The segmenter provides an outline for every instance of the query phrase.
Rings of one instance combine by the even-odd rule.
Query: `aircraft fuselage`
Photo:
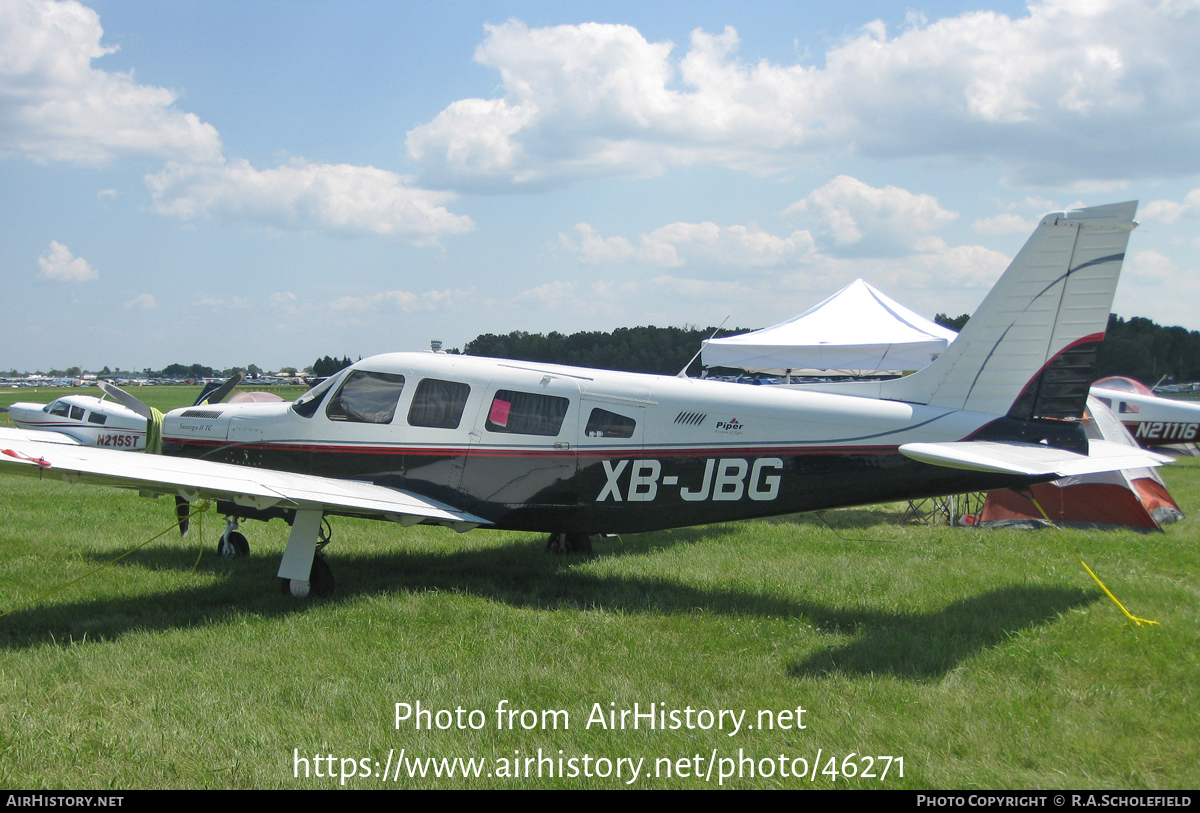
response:
[[[902,457],[896,447],[909,442],[958,440],[973,436],[1000,416],[839,395],[442,354],[396,353],[365,359],[291,404],[222,404],[173,410],[164,422],[164,452],[236,464],[365,481],[404,490],[463,508],[505,529],[589,533],[642,531],[1016,485],[1011,477],[930,466]]]
[[[1152,448],[1158,446],[1200,442],[1200,403],[1175,400],[1154,395],[1093,386],[1090,392],[1109,406],[1142,447]]]
[[[133,451],[145,449],[146,433],[146,419],[114,402],[90,396],[68,395],[59,398],[48,404],[16,402],[9,409],[9,417],[19,429],[57,432],[67,436],[84,445]]]

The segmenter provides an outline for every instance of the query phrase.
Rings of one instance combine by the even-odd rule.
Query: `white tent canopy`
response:
[[[917,370],[928,366],[957,335],[953,330],[941,326],[904,307],[859,278],[807,311],[782,323],[750,333],[706,341],[702,351],[703,364],[710,367],[727,367],[778,374],[803,370],[830,370],[862,372]]]

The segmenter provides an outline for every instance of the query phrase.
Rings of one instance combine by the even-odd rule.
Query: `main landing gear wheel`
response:
[[[592,544],[590,535],[582,533],[565,533],[559,532],[550,534],[547,540],[547,551],[556,554],[592,554]]]
[[[320,597],[329,597],[334,591],[335,584],[331,568],[323,554],[318,553],[314,558],[309,580],[305,581],[296,579],[280,579],[281,592],[285,595],[290,595],[297,598],[303,598],[313,595]]]

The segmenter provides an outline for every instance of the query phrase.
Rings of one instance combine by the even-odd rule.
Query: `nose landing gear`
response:
[[[560,555],[569,554],[589,554],[593,552],[592,543],[594,539],[603,539],[604,535],[591,535],[583,533],[576,533],[556,532],[549,535],[547,539],[547,552]]]
[[[224,558],[237,558],[249,556],[249,546],[247,538],[238,530],[238,519],[231,517],[227,517],[227,527],[217,544],[217,554]]]

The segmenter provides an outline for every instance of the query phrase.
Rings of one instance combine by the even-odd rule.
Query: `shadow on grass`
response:
[[[1014,633],[1051,622],[1062,613],[1097,599],[1078,589],[1012,586],[964,599],[934,613],[888,613],[791,600],[748,590],[697,587],[663,579],[598,575],[578,566],[591,557],[547,555],[540,537],[527,537],[510,543],[448,553],[403,551],[376,555],[355,555],[331,560],[339,586],[333,599],[298,601],[277,591],[277,554],[261,554],[230,562],[207,552],[199,570],[212,583],[139,595],[71,601],[62,597],[26,608],[0,622],[0,649],[14,649],[54,643],[61,646],[116,638],[132,632],[178,629],[227,623],[248,616],[267,618],[304,613],[317,602],[349,603],[369,594],[451,592],[534,610],[607,610],[628,613],[663,614],[713,613],[722,615],[804,619],[819,630],[857,636],[850,644],[827,648],[788,668],[792,677],[880,673],[918,680],[941,676],[978,651],[994,646]],[[722,525],[641,536],[614,551],[618,556],[638,556],[732,532]],[[187,573],[195,560],[195,549],[160,547],[143,550],[122,564],[170,574]]]
[[[841,529],[864,529],[882,525],[896,526],[904,514],[903,510],[881,506],[865,506],[867,507],[833,509],[826,511],[819,511],[766,518],[757,521],[775,524],[789,524],[822,528],[830,527]]]
[[[934,613],[828,613],[823,624],[815,611],[810,617],[822,626],[829,624],[854,633],[856,640],[843,646],[832,646],[788,667],[788,672],[792,677],[880,674],[919,680],[941,677],[976,652],[998,645],[1013,634],[1045,624],[1071,609],[1095,602],[1100,596],[1075,588],[1013,586],[957,601]]]

